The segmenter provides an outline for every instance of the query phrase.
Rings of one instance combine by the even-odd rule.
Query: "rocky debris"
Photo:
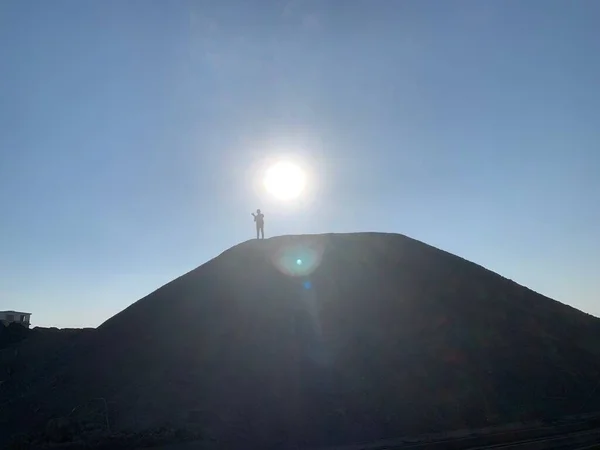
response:
[[[79,428],[77,424],[67,418],[55,418],[48,422],[44,433],[40,435],[32,435],[22,434],[13,436],[5,448],[9,450],[134,450],[181,443],[204,440],[200,434],[190,432],[165,425],[140,432],[123,432],[109,433],[104,430]]]
[[[44,379],[54,385],[61,377],[59,369],[64,366],[66,352],[96,330],[90,329],[84,329],[74,330],[70,329],[42,328],[27,329],[19,325],[14,325],[13,330],[6,335],[5,346],[0,345],[0,398],[6,398],[7,402],[16,401],[21,396],[26,394],[33,380]]]
[[[60,443],[71,442],[78,433],[78,429],[75,423],[66,417],[60,417],[49,420],[45,429],[45,436],[50,443]]]
[[[0,324],[0,349],[16,344],[26,339],[30,335],[32,331],[26,327],[18,323],[11,323],[7,326]]]
[[[67,335],[48,333],[49,339],[29,338],[19,343],[12,379],[0,385],[0,438],[19,432],[37,433],[54,417],[69,417],[74,408],[98,398],[105,399],[111,435],[146,436],[164,426],[178,431],[158,433],[174,441],[176,432],[214,438],[221,448],[272,448],[334,445],[532,420],[551,420],[555,417],[600,409],[600,320],[534,292],[466,260],[400,235],[362,233],[358,234],[281,237],[241,244],[145,297],[90,332]],[[101,405],[91,421],[101,423]]]

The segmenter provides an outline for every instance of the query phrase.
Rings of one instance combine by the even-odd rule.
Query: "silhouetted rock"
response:
[[[95,398],[106,398],[112,430],[144,431],[165,425],[175,430],[198,433],[218,441],[221,448],[280,448],[287,444],[316,445],[345,443],[551,417],[599,409],[600,323],[598,319],[536,293],[468,261],[400,235],[365,233],[281,237],[243,243],[161,288],[122,311],[93,332],[67,339],[40,355],[41,342],[25,341],[19,351],[25,359],[38,354],[39,360],[23,369],[18,387],[13,390],[0,386],[0,404],[10,403],[0,411],[0,434],[37,429],[50,417],[68,414],[72,409]]]
[[[30,329],[18,323],[11,323],[6,326],[0,323],[0,349],[6,348],[8,346],[15,344],[24,340],[30,335],[31,331]]]
[[[72,441],[77,433],[77,428],[71,420],[65,417],[60,417],[49,420],[45,429],[45,434],[48,441],[52,443],[63,443]]]

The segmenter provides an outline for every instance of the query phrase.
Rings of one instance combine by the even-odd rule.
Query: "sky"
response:
[[[284,0],[158,1],[150,0],[54,1],[4,0],[0,6],[0,308],[31,312],[33,325],[65,327],[95,326],[155,289],[254,235],[251,211],[263,209],[267,236],[301,233],[376,231],[401,233],[469,259],[534,290],[600,317],[600,29],[598,0],[452,0]],[[260,190],[260,175],[266,164],[282,156],[300,162],[310,176],[305,194],[293,202],[279,202]]]

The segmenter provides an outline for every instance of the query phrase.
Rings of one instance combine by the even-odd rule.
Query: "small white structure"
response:
[[[30,324],[30,319],[31,313],[22,312],[14,311],[0,311],[0,323],[5,326],[7,326],[11,323],[18,323],[29,328]]]

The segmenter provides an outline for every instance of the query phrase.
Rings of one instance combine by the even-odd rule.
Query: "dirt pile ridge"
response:
[[[98,412],[107,411],[111,431],[151,429],[162,426],[198,433],[222,443],[221,447],[282,448],[287,445],[331,445],[565,415],[600,409],[600,389],[594,391],[600,377],[600,320],[536,293],[475,264],[401,235],[374,233],[280,237],[243,243],[166,285],[114,316],[93,332],[70,336],[37,359],[43,340],[28,339],[18,345],[22,366],[13,362],[15,373],[0,385],[0,437],[41,429],[49,418],[69,415],[78,405],[98,403]]]

